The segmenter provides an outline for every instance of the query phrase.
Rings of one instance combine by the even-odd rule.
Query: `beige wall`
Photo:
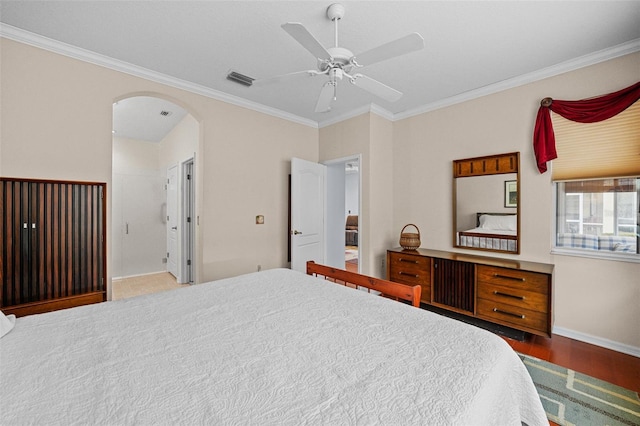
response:
[[[370,161],[370,114],[363,114],[354,118],[329,126],[319,129],[319,161],[323,162],[331,160],[362,155],[360,163],[361,185],[361,210],[359,214],[359,247],[361,255],[360,260],[360,272],[370,274],[372,248],[368,230],[370,228],[371,212],[369,207],[371,182],[370,177],[371,170]]]
[[[359,242],[361,253],[361,272],[380,277],[385,275],[382,263],[386,256],[386,249],[393,245],[392,230],[393,209],[390,202],[392,195],[392,164],[390,160],[393,155],[393,123],[374,114],[367,113],[320,129],[320,162],[361,154],[361,203],[362,209],[359,215]]]
[[[236,106],[66,57],[6,39],[0,39],[1,81],[0,175],[6,176],[107,182],[108,198],[112,175],[112,103],[135,94],[157,96],[173,101],[188,110],[200,124],[199,149],[201,161],[198,189],[199,280],[204,281],[256,270],[258,263],[263,269],[287,266],[287,206],[289,159],[293,156],[314,161],[318,161],[318,130]],[[256,214],[265,214],[265,225],[255,225]],[[111,217],[109,212],[107,236],[111,234]]]
[[[371,114],[370,132],[371,136],[370,161],[370,194],[369,207],[371,214],[368,231],[371,242],[371,251],[368,255],[372,262],[370,273],[385,278],[386,271],[383,265],[386,260],[386,250],[390,247],[397,247],[399,238],[399,230],[397,236],[393,224],[394,207],[392,202],[394,189],[393,180],[393,162],[389,161],[393,156],[394,141],[393,136],[393,123],[375,114]]]
[[[199,132],[199,122],[192,116],[188,114],[159,142],[159,164],[160,168],[166,170],[169,166],[189,159],[197,155],[200,137]]]
[[[147,141],[118,137],[113,137],[112,161],[113,173],[150,172],[156,172],[160,167],[159,160],[159,144]]]
[[[611,341],[622,350],[640,354],[640,329],[637,322],[640,314],[640,263],[588,259],[550,254],[553,229],[553,199],[550,173],[541,174],[536,170],[532,144],[533,125],[540,100],[548,96],[565,100],[588,98],[620,89],[636,82],[640,68],[640,52],[523,86],[403,120],[394,123],[394,229],[399,231],[404,224],[411,222],[418,224],[422,233],[423,247],[452,251],[451,162],[455,159],[517,151],[521,151],[521,201],[522,251],[520,255],[507,255],[513,258],[555,264],[555,281],[554,306],[556,331],[586,340],[604,343]]]

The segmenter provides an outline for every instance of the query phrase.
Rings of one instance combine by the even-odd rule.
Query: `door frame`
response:
[[[359,217],[358,224],[358,254],[359,258],[358,265],[358,272],[362,272],[362,251],[363,243],[366,239],[363,225],[362,214],[362,153],[324,161],[320,163],[325,165],[329,168],[336,166],[346,166],[346,163],[353,161],[358,161],[358,213]],[[346,218],[343,217],[339,218],[334,218],[325,220],[326,227],[325,230],[325,241],[328,241],[325,245],[325,259],[331,259],[329,243],[330,239],[330,235],[337,235],[339,232],[344,240],[345,227],[344,226]],[[343,184],[341,193],[329,193],[330,189],[327,184],[327,193],[325,198],[328,204],[330,203],[329,198],[335,196],[345,198],[346,187]],[[330,265],[344,270],[344,260],[340,266],[334,265]],[[344,258],[344,243],[340,250],[343,260]],[[326,207],[325,210],[328,215],[328,210]],[[332,249],[337,250],[337,248]]]
[[[195,199],[196,195],[195,186],[195,155],[181,162],[180,167],[180,174],[182,178],[182,182],[179,186],[179,199],[181,200],[180,213],[180,219],[182,235],[180,239],[180,246],[179,273],[185,283],[195,284],[195,270],[196,266],[195,257],[195,224],[196,218]]]
[[[171,256],[175,257],[175,277],[177,282],[181,284],[182,278],[181,264],[182,254],[181,240],[182,230],[182,221],[181,223],[182,208],[180,208],[181,192],[181,163],[171,163],[166,168],[166,194],[165,192],[167,206],[166,215],[166,233],[167,271],[173,275],[170,266],[172,260]],[[169,187],[170,183],[169,176],[170,170],[175,169],[175,199],[171,200],[169,196]],[[170,253],[170,236],[171,232],[170,228],[173,221],[175,225],[175,245],[176,253]],[[170,219],[171,210],[170,205],[170,201],[175,203],[175,219]]]

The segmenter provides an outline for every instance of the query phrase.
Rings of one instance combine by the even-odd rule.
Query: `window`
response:
[[[558,157],[552,164],[552,176],[556,192],[556,226],[554,252],[640,261],[640,102],[637,102],[622,113],[610,119],[597,123],[586,124],[573,122],[552,113],[553,126],[556,138]]]
[[[639,241],[639,221],[640,177],[627,178],[556,182],[556,215],[556,247],[561,248],[609,253],[627,253],[636,254],[640,253]]]

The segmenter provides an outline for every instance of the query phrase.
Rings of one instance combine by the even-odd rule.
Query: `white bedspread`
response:
[[[483,330],[429,312],[284,269],[275,269],[163,293],[16,319],[15,328],[0,340],[0,421],[3,425],[24,424],[193,424],[314,425],[319,424],[454,425],[548,425],[538,395],[522,362],[503,340]]]

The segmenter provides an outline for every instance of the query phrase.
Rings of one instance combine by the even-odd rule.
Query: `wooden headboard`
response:
[[[409,302],[416,307],[420,307],[421,289],[420,285],[412,286],[385,280],[318,264],[313,261],[307,261],[307,275],[322,276],[327,280],[353,288],[363,287],[380,292],[383,296],[393,298],[397,300],[404,300]]]

